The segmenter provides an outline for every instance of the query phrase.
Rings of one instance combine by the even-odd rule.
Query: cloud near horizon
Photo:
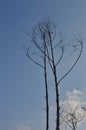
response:
[[[31,130],[29,125],[28,124],[18,123],[16,125],[16,130]]]

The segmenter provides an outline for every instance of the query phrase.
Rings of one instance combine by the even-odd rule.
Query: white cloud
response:
[[[84,93],[82,91],[75,89],[74,89],[71,91],[66,92],[66,99],[64,101],[60,101],[64,104],[68,104],[72,106],[74,108],[76,108],[76,106],[80,107],[84,105],[86,105],[85,99],[86,100],[84,97]]]
[[[29,125],[27,124],[20,123],[16,123],[16,130],[31,130]]]
[[[79,90],[75,89],[72,90],[74,91],[69,91],[66,93],[66,97],[70,100],[72,99],[76,100],[80,100],[82,96],[83,93]]]

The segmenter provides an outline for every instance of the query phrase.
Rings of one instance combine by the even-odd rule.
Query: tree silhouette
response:
[[[44,73],[45,86],[46,108],[46,130],[49,130],[49,107],[48,90],[49,86],[48,83],[48,79],[47,77],[51,74],[49,73],[48,72],[48,68],[50,67],[52,73],[53,79],[55,85],[54,86],[56,94],[55,93],[56,97],[56,130],[59,130],[60,124],[60,115],[59,98],[59,85],[62,80],[70,73],[77,63],[82,53],[83,45],[83,41],[80,35],[77,35],[74,40],[73,40],[70,42],[66,42],[62,33],[61,32],[57,32],[57,28],[56,24],[53,23],[49,18],[45,18],[36,25],[32,30],[31,36],[30,34],[29,36],[28,32],[26,32],[29,37],[30,35],[30,37],[32,41],[31,47],[26,47],[25,46],[24,51],[26,55],[29,59],[30,60],[36,64],[43,69]],[[71,66],[67,72],[65,72],[65,74],[58,79],[57,78],[58,74],[57,72],[59,64],[64,64],[62,61],[62,60],[65,56],[65,52],[66,54],[68,49],[69,50],[75,55],[75,51],[77,54],[77,56],[74,63]]]

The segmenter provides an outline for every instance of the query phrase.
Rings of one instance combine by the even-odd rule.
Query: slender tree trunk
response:
[[[49,128],[49,108],[48,95],[48,89],[47,76],[47,72],[46,68],[47,70],[46,61],[46,43],[44,46],[44,72],[45,86],[45,90],[46,98],[45,96],[46,100],[46,130],[50,129]]]
[[[51,50],[52,59],[53,67],[53,72],[55,85],[56,97],[56,130],[59,130],[60,129],[59,125],[60,127],[60,121],[59,108],[59,93],[58,86],[57,75],[55,61],[54,62],[55,58],[54,60],[54,54],[52,44],[51,35],[48,36],[50,36]]]
[[[59,109],[59,94],[58,85],[56,72],[56,68],[54,66],[54,76],[55,80],[54,78],[55,83],[55,87],[56,95],[56,130],[57,130],[61,129],[59,128],[60,124],[60,120]]]
[[[57,104],[56,108],[57,106],[56,117],[57,115],[56,120],[56,130],[59,130],[60,129],[59,125],[60,127],[60,122],[59,109],[59,97],[58,88],[58,84],[56,87],[56,106]]]
[[[46,100],[46,130],[50,129],[49,128],[49,109],[48,96],[48,90],[47,81],[47,77],[46,68],[44,71],[45,83],[45,85],[46,97],[45,96]]]

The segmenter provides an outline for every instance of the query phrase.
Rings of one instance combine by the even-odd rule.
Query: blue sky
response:
[[[86,36],[86,0],[0,0],[0,129],[3,130],[25,130],[29,129],[34,130],[44,130],[44,112],[43,108],[45,107],[44,90],[44,85],[42,71],[41,69],[29,61],[27,57],[25,55],[22,49],[22,45],[29,43],[29,38],[25,35],[26,34],[22,31],[28,28],[30,29],[40,20],[47,16],[48,16],[59,25],[59,29],[64,32],[67,36],[72,36],[77,32],[81,32],[82,36]],[[86,45],[84,44],[83,54],[82,55],[80,60],[76,67],[71,73],[68,78],[63,81],[60,86],[60,94],[61,98],[64,98],[67,91],[71,91],[74,88],[78,89],[82,91],[86,92],[86,63],[85,59],[86,53]],[[51,99],[53,96],[53,92],[55,91],[51,91]]]

